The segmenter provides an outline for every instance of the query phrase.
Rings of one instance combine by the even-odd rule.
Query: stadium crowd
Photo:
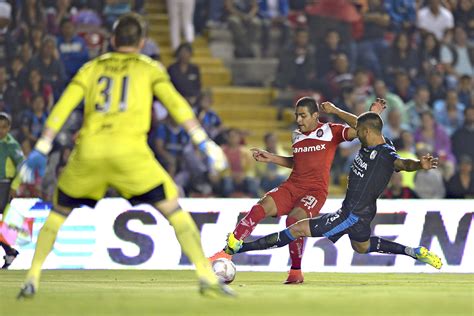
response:
[[[231,166],[226,174],[216,174],[209,169],[206,159],[190,142],[189,136],[168,117],[157,100],[154,104],[155,116],[148,142],[160,161],[181,187],[183,195],[204,196],[245,196],[256,197],[285,181],[290,170],[270,164],[255,164],[245,142],[245,131],[225,128],[225,124],[212,109],[212,92],[201,88],[200,68],[191,62],[194,35],[215,28],[227,28],[232,34],[235,58],[278,58],[279,62],[272,86],[278,92],[274,104],[284,112],[299,96],[314,95],[319,101],[330,100],[345,110],[357,114],[364,113],[376,97],[387,99],[388,108],[384,114],[384,135],[391,139],[402,157],[413,158],[430,152],[440,158],[440,168],[409,173],[396,173],[383,196],[387,198],[474,198],[474,101],[473,86],[474,64],[474,5],[472,0],[351,0],[260,0],[207,0],[169,1],[168,6],[172,47],[176,49],[176,60],[168,69],[171,80],[179,92],[189,101],[206,130],[223,149]],[[108,35],[117,17],[129,11],[144,13],[144,1],[112,0],[0,0],[0,112],[8,112],[13,118],[12,134],[19,142],[26,156],[30,152],[39,136],[48,113],[67,83],[82,65],[90,59],[109,50]],[[37,184],[20,186],[18,196],[39,196],[51,200],[53,185],[71,153],[82,118],[81,107],[77,107],[58,137],[45,175],[37,178]],[[332,170],[334,183],[343,185],[353,157],[357,153],[360,142],[341,143]],[[269,131],[264,140],[266,150],[283,155],[287,154],[273,132]],[[155,59],[160,58],[158,45],[148,37],[143,53]],[[181,8],[186,14],[176,13],[178,1],[184,3]],[[180,43],[180,27],[187,42]],[[321,118],[334,122],[333,116]]]

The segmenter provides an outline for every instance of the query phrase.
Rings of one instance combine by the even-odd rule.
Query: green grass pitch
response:
[[[287,274],[279,273],[239,272],[236,279],[232,285],[238,294],[238,298],[211,299],[198,296],[196,279],[193,271],[145,271],[141,270],[127,271],[56,270],[44,272],[40,291],[33,300],[17,301],[15,298],[26,271],[0,271],[0,314],[32,316],[43,315],[128,315],[286,315],[290,316],[313,315],[346,315],[355,316],[380,315],[384,316],[397,315],[407,316],[412,315],[474,315],[474,274],[355,274],[333,273],[306,273],[304,284],[287,286],[281,284]]]

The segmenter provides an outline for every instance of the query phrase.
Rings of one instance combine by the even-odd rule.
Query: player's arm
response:
[[[348,140],[351,140],[357,138],[356,126],[357,124],[357,116],[351,113],[345,111],[339,108],[330,102],[326,101],[326,102],[321,103],[320,108],[326,113],[335,115],[339,118],[345,122],[351,127],[348,131]],[[375,112],[379,114],[379,115],[385,110],[386,106],[386,102],[384,99],[378,98],[370,105],[369,111]]]
[[[41,136],[36,143],[34,148],[20,169],[20,176],[25,183],[33,183],[35,176],[35,172],[38,171],[39,175],[43,176],[46,166],[47,155],[48,155],[52,148],[54,139],[71,113],[84,97],[84,88],[76,82],[72,81],[66,88],[59,100],[54,107],[47,120]]]
[[[438,158],[434,158],[430,153],[426,155],[422,156],[420,160],[410,159],[399,158],[394,161],[394,166],[397,171],[416,171],[422,169],[427,170],[432,169],[436,169],[438,164]]]
[[[153,93],[167,109],[172,118],[185,129],[194,144],[209,157],[213,166],[217,171],[221,171],[227,168],[227,160],[221,148],[211,140],[199,122],[187,101],[178,93],[173,85],[166,76],[158,79],[153,85]]]
[[[289,157],[277,155],[264,150],[263,150],[256,148],[250,148],[251,151],[254,159],[259,162],[273,163],[281,166],[289,168],[293,168],[293,157]]]
[[[21,179],[19,175],[19,171],[25,158],[25,157],[22,150],[20,145],[19,145],[16,141],[14,146],[10,152],[9,156],[11,160],[12,160],[14,164],[16,169],[15,174],[11,183],[11,190],[16,191],[20,185],[21,181]]]

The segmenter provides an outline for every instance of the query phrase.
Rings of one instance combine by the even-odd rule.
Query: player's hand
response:
[[[422,169],[428,170],[431,169],[436,169],[438,165],[438,158],[434,158],[431,154],[428,154],[421,157],[420,162]]]
[[[43,177],[46,169],[47,161],[47,156],[35,149],[33,149],[21,166],[19,171],[20,177],[23,183],[27,183],[30,184],[35,182],[35,175],[37,174],[41,177]]]
[[[259,162],[271,162],[271,160],[272,154],[264,150],[263,150],[256,148],[250,148],[251,151],[254,159]]]
[[[202,152],[206,154],[209,163],[215,171],[220,172],[228,168],[228,163],[227,158],[223,151],[213,140],[207,139],[198,145],[198,147]]]
[[[322,111],[328,114],[336,113],[338,109],[334,104],[328,101],[327,101],[320,103],[320,107]]]
[[[371,105],[369,109],[369,111],[374,112],[380,115],[380,113],[381,115],[386,108],[387,108],[386,101],[386,100],[381,98],[377,98]]]

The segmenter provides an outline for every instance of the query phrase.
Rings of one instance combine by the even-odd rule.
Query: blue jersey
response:
[[[385,189],[394,171],[394,161],[399,158],[393,146],[389,142],[372,147],[362,147],[354,159],[349,176],[348,187],[345,198],[342,205],[342,211],[370,220],[375,216],[376,210],[376,201]]]

